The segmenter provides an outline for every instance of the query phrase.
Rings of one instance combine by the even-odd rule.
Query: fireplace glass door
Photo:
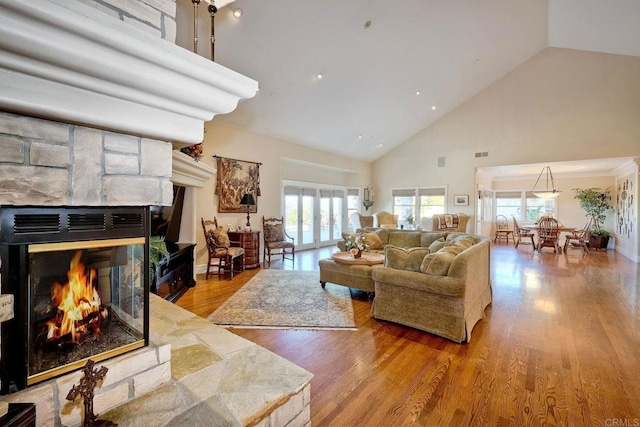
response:
[[[37,244],[28,244],[28,350],[27,386],[82,367],[90,357],[94,361],[103,360],[144,346],[145,262],[145,237],[116,239]]]

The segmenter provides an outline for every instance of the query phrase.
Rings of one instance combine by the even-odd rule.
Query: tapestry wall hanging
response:
[[[616,200],[616,212],[617,216],[616,221],[616,234],[620,235],[627,239],[632,239],[632,237],[635,232],[635,214],[634,210],[635,204],[634,195],[635,191],[633,187],[633,176],[629,176],[618,180]]]
[[[247,207],[239,204],[245,194],[253,194],[256,205],[250,206],[250,213],[257,213],[258,203],[258,197],[260,194],[259,182],[259,167],[261,163],[246,161],[235,159],[214,156],[217,161],[217,177],[215,193],[218,197],[219,204],[218,211],[221,213],[247,213]]]

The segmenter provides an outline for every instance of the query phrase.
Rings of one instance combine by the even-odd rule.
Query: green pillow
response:
[[[453,243],[454,246],[461,247],[463,250],[468,248],[472,246],[476,243],[474,239],[470,237],[462,237],[464,238],[459,238],[454,240]]]
[[[374,232],[362,232],[362,238],[367,246],[369,250],[380,250],[384,248],[384,244],[378,235]]]
[[[434,253],[438,251],[448,244],[445,240],[445,238],[441,237],[429,245],[429,249],[430,253]]]
[[[385,248],[385,267],[414,272],[419,272],[422,261],[429,252],[428,248],[416,247],[407,249],[395,246],[387,245]]]
[[[446,276],[452,263],[455,258],[463,249],[459,247],[449,245],[444,247],[435,253],[430,253],[425,256],[422,261],[419,269],[423,274]]]

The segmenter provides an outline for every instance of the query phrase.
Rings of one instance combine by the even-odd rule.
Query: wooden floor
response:
[[[592,251],[585,257],[580,249],[570,249],[567,254],[555,255],[550,247],[534,254],[530,246],[492,245],[493,304],[486,309],[486,318],[475,326],[470,343],[461,345],[418,330],[374,319],[370,312],[371,303],[362,294],[352,291],[357,331],[318,331],[230,329],[236,333],[280,355],[313,373],[311,385],[311,420],[313,426],[398,426],[402,425],[505,426],[511,425],[630,426],[640,426],[640,266],[612,251]],[[245,271],[232,280],[202,279],[178,301],[179,305],[205,318],[260,270]],[[317,260],[331,255],[335,247],[297,253],[294,267],[290,261],[276,261],[271,268],[306,270],[317,269]]]

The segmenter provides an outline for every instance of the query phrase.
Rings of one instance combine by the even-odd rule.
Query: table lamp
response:
[[[244,194],[240,203],[240,205],[247,206],[247,216],[246,231],[250,231],[251,230],[250,225],[250,212],[251,206],[255,206],[255,204],[256,204],[254,199],[253,194],[247,193],[245,194]]]

